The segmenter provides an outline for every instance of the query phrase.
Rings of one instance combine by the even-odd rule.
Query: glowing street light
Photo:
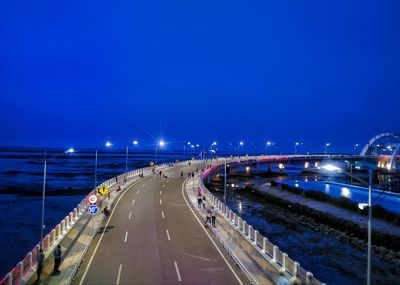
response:
[[[134,145],[138,145],[139,142],[136,140],[135,140],[131,143]]]
[[[303,145],[303,143],[301,142],[295,142],[294,146],[295,150],[295,155],[297,155],[297,147]]]
[[[156,145],[156,158],[155,165],[157,165],[158,159],[158,147],[162,147],[161,148],[165,146],[165,142],[162,140],[160,140]]]
[[[46,188],[47,168],[47,161],[60,155],[61,155],[61,153],[54,155],[50,157],[47,157],[47,151],[45,151],[44,154],[44,170],[43,179],[42,198],[42,205],[41,224],[41,240],[40,247],[43,248],[43,232],[45,228],[44,222],[45,208],[45,196]],[[70,148],[63,152],[69,154],[74,152],[76,151],[72,148]]]
[[[328,143],[325,143],[325,149],[324,153],[326,156],[327,152],[327,148],[331,145],[328,141]]]
[[[109,141],[108,140],[105,144],[106,147],[110,147],[114,145]]]

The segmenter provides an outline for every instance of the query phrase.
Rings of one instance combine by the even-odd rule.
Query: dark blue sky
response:
[[[135,138],[148,144],[154,140],[142,130],[169,141],[190,140],[204,144],[216,140],[222,145],[245,140],[247,147],[252,142],[260,145],[268,140],[275,141],[282,151],[293,151],[294,141],[303,141],[310,151],[323,151],[324,142],[332,142],[331,151],[351,151],[355,143],[363,143],[379,132],[399,132],[400,74],[400,1],[392,1],[164,1],[0,1],[0,146],[95,146],[109,139],[120,146]]]

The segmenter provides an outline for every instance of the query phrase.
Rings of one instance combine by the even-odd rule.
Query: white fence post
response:
[[[313,274],[311,272],[307,272],[306,275],[306,285],[311,285],[312,283],[313,278]]]
[[[286,262],[288,255],[285,253],[283,253],[282,256],[282,267],[281,269],[284,273],[286,270]]]
[[[278,247],[274,245],[273,248],[273,260],[272,258],[273,263],[276,263],[277,251]]]
[[[12,275],[10,271],[6,276],[7,276],[8,284],[6,285],[12,285],[13,283]]]
[[[241,218],[239,217],[237,217],[237,227],[236,228],[240,230],[240,228]]]
[[[23,264],[22,260],[21,262],[17,263],[19,264],[17,265],[20,271],[19,274],[20,272],[19,276],[19,279],[22,280],[24,275]]]
[[[262,250],[264,254],[266,253],[267,241],[269,240],[265,237],[263,237],[263,246]]]
[[[243,220],[243,227],[242,232],[245,236],[246,235],[246,231],[245,230],[247,223],[247,222]]]
[[[28,253],[29,263],[29,267],[32,268],[33,264],[33,259],[32,252],[30,252]]]
[[[248,227],[248,236],[247,236],[250,241],[251,239],[251,235],[252,227],[250,224]]]
[[[294,262],[293,267],[293,274],[292,272],[293,278],[297,278],[298,272],[298,267],[301,265],[297,262]]]
[[[254,245],[256,245],[257,247],[257,243],[258,231],[257,230],[254,230]]]

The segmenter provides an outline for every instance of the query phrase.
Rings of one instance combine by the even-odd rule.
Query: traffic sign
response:
[[[150,166],[154,166],[155,163],[152,161],[150,162]]]
[[[96,195],[92,194],[93,195],[90,195],[88,199],[89,201],[89,203],[94,204],[96,203],[98,199]]]
[[[109,192],[109,189],[104,185],[102,185],[98,191],[98,193],[99,193],[104,196],[105,195]]]
[[[96,205],[90,205],[88,208],[88,210],[89,214],[94,215],[96,215],[98,213],[99,209]]]

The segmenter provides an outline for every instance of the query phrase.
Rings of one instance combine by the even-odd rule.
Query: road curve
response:
[[[168,178],[158,178],[154,175],[144,178],[127,189],[119,199],[110,217],[106,222],[104,232],[99,233],[90,248],[72,284],[208,284],[242,284],[247,282],[225,254],[222,249],[218,250],[189,208],[182,194],[182,189],[184,181],[180,176],[181,170],[186,174],[193,170],[192,166],[186,166],[176,166],[163,170]]]

